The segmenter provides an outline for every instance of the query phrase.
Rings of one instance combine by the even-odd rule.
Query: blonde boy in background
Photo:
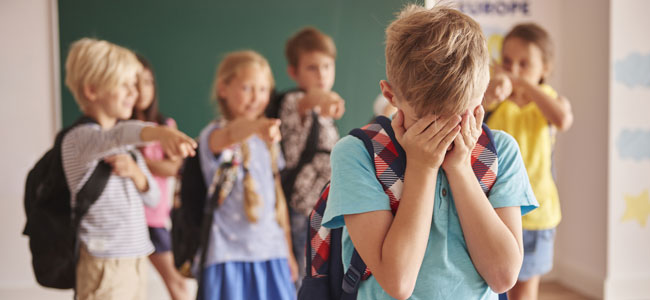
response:
[[[65,135],[62,142],[62,158],[63,168],[71,196],[71,207],[75,207],[76,195],[102,160],[109,164],[113,171],[103,191],[81,220],[79,229],[80,251],[76,274],[76,292],[79,299],[146,299],[147,257],[154,250],[149,238],[142,204],[155,206],[159,190],[140,152],[136,150],[135,145],[158,140],[169,157],[179,158],[194,155],[195,141],[177,130],[139,121],[118,121],[130,118],[138,94],[136,88],[137,74],[142,67],[134,54],[129,50],[106,41],[87,38],[82,38],[72,44],[66,62],[66,85],[71,91],[85,118],[89,118],[94,121],[76,126]]]

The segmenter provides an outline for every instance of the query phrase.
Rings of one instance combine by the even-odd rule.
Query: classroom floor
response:
[[[0,299],[23,299],[27,300],[34,299],[67,300],[72,298],[72,291],[60,291],[35,287],[28,289],[4,290],[0,290]],[[593,299],[580,294],[567,288],[559,283],[550,281],[542,281],[540,288],[539,300],[593,300]],[[154,300],[169,299],[163,282],[151,267],[148,298],[150,300]],[[196,286],[193,281],[189,281],[191,290],[196,290]]]
[[[594,299],[580,294],[566,287],[559,283],[551,281],[542,281],[540,287],[539,300],[590,300]]]

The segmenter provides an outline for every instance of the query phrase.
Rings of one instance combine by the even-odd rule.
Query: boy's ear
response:
[[[82,91],[85,98],[91,102],[96,100],[98,96],[98,89],[93,86],[89,84],[87,84],[83,86],[83,90]]]
[[[297,70],[295,66],[289,65],[287,67],[287,72],[289,76],[293,81],[297,81]]]
[[[380,82],[380,86],[382,93],[382,94],[393,106],[397,107],[395,101],[394,97],[394,93],[391,86],[390,85],[386,80],[381,80]]]

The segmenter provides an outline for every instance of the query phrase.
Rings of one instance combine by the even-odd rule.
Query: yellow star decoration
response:
[[[639,222],[642,227],[645,227],[647,219],[650,215],[650,199],[648,190],[646,188],[641,194],[637,196],[627,195],[624,196],[627,206],[626,210],[622,218],[622,221],[635,220]]]

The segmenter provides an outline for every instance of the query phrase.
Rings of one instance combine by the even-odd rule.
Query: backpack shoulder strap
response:
[[[103,191],[109,179],[112,169],[110,165],[102,160],[100,160],[95,168],[89,178],[76,195],[77,203],[74,209],[74,223],[75,228],[78,226],[82,219],[89,209],[97,200]],[[86,124],[93,123],[97,124],[97,121],[88,116],[83,115],[70,126],[62,130],[57,136],[55,142],[55,147],[61,151],[62,141],[65,135],[73,129],[79,126]]]
[[[364,144],[374,164],[375,168],[376,176],[389,198],[392,211],[395,213],[399,204],[406,165],[406,153],[396,140],[394,132],[389,119],[383,116],[380,116],[364,127],[352,130],[349,134],[360,139]]]
[[[399,199],[401,195],[401,187],[403,183],[406,158],[404,150],[396,141],[394,133],[389,119],[383,116],[379,116],[366,126],[351,131],[350,135],[357,137],[362,141],[375,165],[375,173],[385,192],[389,198],[392,212],[395,213],[399,204]],[[366,279],[372,274],[356,249],[354,249],[351,258],[350,265],[343,278],[342,283],[342,294],[341,299],[356,299],[356,295],[361,281]]]
[[[288,90],[280,91],[274,89],[271,94],[270,100],[265,111],[266,117],[271,118],[278,118],[280,109],[286,95],[293,92],[300,91],[302,90],[296,87]]]
[[[471,154],[471,162],[474,173],[485,194],[487,195],[494,184],[495,183],[498,171],[498,161],[497,150],[494,141],[493,133],[485,123],[482,126],[483,131],[477,142],[477,143]]]

